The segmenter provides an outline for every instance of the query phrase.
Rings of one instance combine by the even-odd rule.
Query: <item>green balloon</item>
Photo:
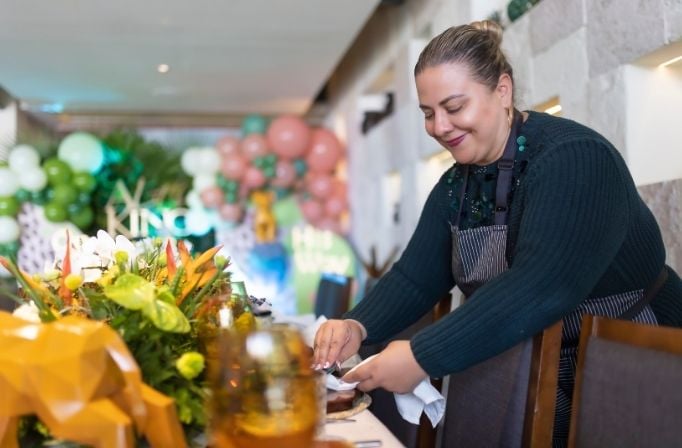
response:
[[[78,198],[77,200],[78,204],[82,206],[89,205],[91,202],[91,196],[87,193],[82,192],[78,194]]]
[[[18,190],[15,194],[16,199],[21,203],[29,201],[31,198],[31,192],[23,188]]]
[[[293,195],[291,195],[283,199],[276,201],[273,205],[272,210],[275,216],[278,225],[286,227],[289,227],[302,221],[303,217],[299,206]]]
[[[69,184],[60,184],[55,186],[53,190],[54,196],[52,200],[63,205],[68,205],[76,201],[78,197],[78,191],[73,185]]]
[[[256,114],[251,114],[244,118],[241,129],[244,137],[250,134],[265,134],[268,125],[266,119],[260,115]]]
[[[94,213],[91,207],[83,207],[76,212],[70,214],[69,218],[72,223],[82,230],[87,229],[92,223],[94,219]]]
[[[0,216],[16,216],[19,210],[20,204],[16,197],[0,197]]]
[[[69,182],[72,175],[72,171],[68,164],[63,161],[56,158],[51,158],[46,160],[43,167],[48,179],[48,183],[53,186]]]
[[[94,176],[89,173],[85,172],[79,172],[74,174],[73,179],[73,185],[80,191],[87,193],[91,193],[97,187],[97,182]]]
[[[48,190],[46,191],[39,191],[31,192],[30,195],[30,201],[36,204],[41,205],[45,203],[46,197],[51,191],[52,190]]]
[[[79,212],[82,210],[83,206],[77,202],[72,203],[67,205],[67,209],[69,216],[70,216]]]
[[[68,215],[66,207],[62,204],[55,202],[50,202],[44,205],[44,212],[45,216],[49,221],[54,222],[62,222],[67,219]]]

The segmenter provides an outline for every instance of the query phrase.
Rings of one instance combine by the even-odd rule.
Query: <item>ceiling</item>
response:
[[[359,31],[378,5],[379,0],[194,0],[117,0],[0,0],[0,84],[22,102],[24,108],[32,111],[64,109],[61,116],[124,117],[155,116],[160,126],[164,116],[176,124],[186,120],[195,124],[206,122],[202,117],[240,116],[255,112],[270,115],[287,113],[304,114]],[[157,73],[158,64],[168,64],[171,68],[167,74]]]

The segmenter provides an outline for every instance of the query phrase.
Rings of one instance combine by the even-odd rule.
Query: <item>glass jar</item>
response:
[[[221,333],[218,371],[212,382],[211,407],[211,437],[213,446],[220,448],[259,448],[263,447],[296,448],[311,447],[318,419],[318,414],[315,372],[311,369],[311,359],[302,337],[296,329],[281,325],[274,325],[270,328],[245,334],[232,330]]]

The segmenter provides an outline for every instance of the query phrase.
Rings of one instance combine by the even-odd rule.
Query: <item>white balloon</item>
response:
[[[11,169],[17,173],[22,173],[26,170],[33,168],[38,167],[40,163],[40,156],[36,149],[28,145],[18,145],[10,152],[8,160],[10,169]]]
[[[17,176],[13,171],[6,167],[0,167],[0,196],[12,196],[16,193],[19,188],[19,182]]]
[[[195,176],[199,174],[200,170],[199,153],[200,149],[196,148],[189,148],[184,151],[181,157],[181,166],[186,173],[191,176]]]
[[[185,226],[189,233],[195,235],[203,235],[210,231],[213,226],[211,218],[205,209],[201,208],[191,208],[185,216]]]
[[[101,168],[104,162],[104,150],[101,142],[94,136],[88,133],[82,132],[74,132],[63,139],[58,148],[58,157],[69,164],[74,171],[84,171],[90,173],[95,173]]]
[[[14,218],[6,216],[0,216],[0,244],[10,243],[19,239],[20,233],[20,228],[18,222]]]
[[[205,147],[200,150],[198,156],[198,162],[200,173],[211,173],[215,174],[219,171],[221,162],[221,158],[219,154],[215,148],[209,147]]]
[[[41,191],[47,184],[47,177],[44,171],[39,167],[34,167],[26,170],[18,179],[19,185],[26,190],[30,191],[35,192]]]
[[[216,178],[214,174],[200,174],[195,176],[193,180],[193,189],[200,193],[204,190],[215,185],[216,185]]]
[[[199,194],[196,190],[192,189],[187,194],[185,198],[185,201],[188,208],[202,208],[203,206],[203,202],[202,202]]]

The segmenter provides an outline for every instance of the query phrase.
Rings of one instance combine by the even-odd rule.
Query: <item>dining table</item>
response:
[[[390,431],[381,421],[368,410],[363,411],[347,418],[335,420],[331,419],[327,421],[324,427],[325,435],[339,437],[349,441],[359,448],[401,448],[405,447]],[[374,443],[371,441],[379,441]]]

